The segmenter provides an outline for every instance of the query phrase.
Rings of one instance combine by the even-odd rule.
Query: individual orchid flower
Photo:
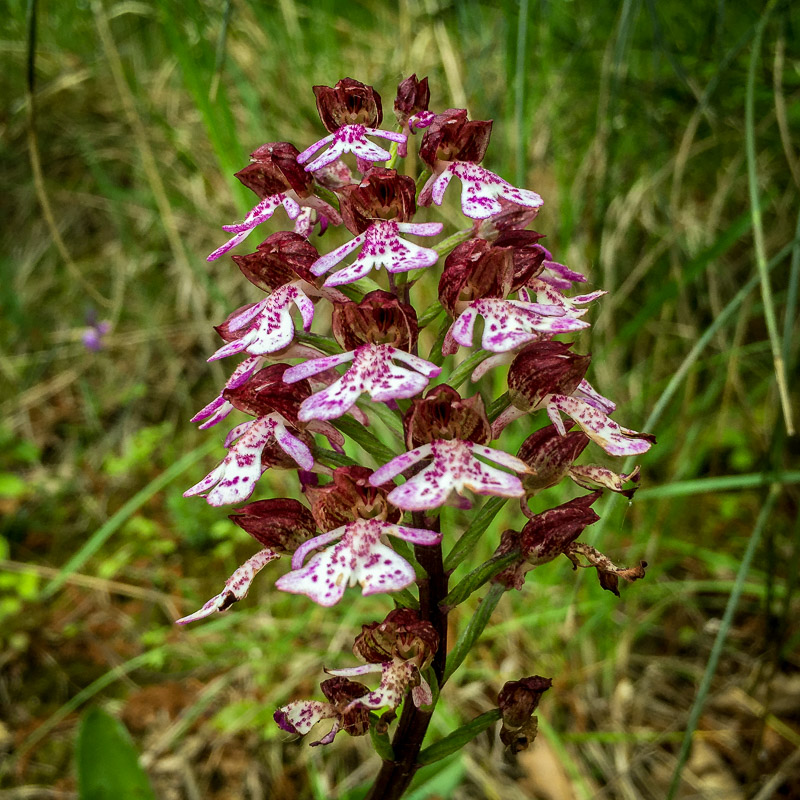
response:
[[[313,144],[297,156],[297,163],[305,166],[305,171],[312,172],[318,170],[334,162],[343,154],[352,152],[363,162],[388,161],[391,157],[390,152],[370,141],[366,137],[371,136],[388,140],[400,144],[405,142],[407,137],[400,133],[372,128],[360,124],[342,125],[334,132]],[[327,151],[310,163],[306,164],[313,155],[327,144],[331,145]]]
[[[589,327],[589,323],[576,318],[586,310],[580,310],[567,314],[561,306],[495,298],[484,298],[472,302],[453,323],[446,337],[443,351],[447,354],[455,353],[458,345],[469,347],[473,345],[474,328],[477,317],[482,316],[485,321],[481,345],[483,349],[496,353],[504,353],[548,335],[572,332]]]
[[[290,220],[298,220],[301,216],[303,207],[310,209],[326,220],[323,230],[329,221],[336,225],[341,224],[341,217],[336,209],[321,199],[313,195],[301,198],[292,189],[287,191],[265,197],[254,206],[242,222],[222,226],[222,230],[235,234],[231,239],[206,257],[209,262],[216,260],[244,241],[257,226],[271,218],[277,209],[283,205]],[[308,224],[302,220],[296,224],[302,229]]]
[[[370,478],[370,483],[375,486],[382,484],[426,458],[432,455],[432,463],[390,492],[387,499],[399,508],[409,511],[418,511],[436,508],[448,502],[453,492],[459,495],[457,506],[466,509],[471,507],[470,501],[462,496],[465,488],[477,494],[507,497],[520,497],[525,494],[520,478],[476,460],[476,455],[520,473],[526,473],[530,470],[525,463],[516,457],[489,447],[462,440],[436,440],[396,457],[374,472]]]
[[[307,700],[291,702],[274,713],[273,718],[280,728],[288,733],[304,735],[308,733],[317,723],[326,719],[335,720],[331,730],[319,740],[311,743],[311,746],[325,745],[333,742],[335,736],[341,729],[352,736],[365,735],[369,729],[369,710],[361,706],[349,707],[352,700],[362,695],[369,688],[364,685],[338,676],[324,681],[321,685],[321,689],[330,702]]]
[[[409,686],[412,686],[412,700],[417,707],[430,704],[433,700],[431,688],[413,662],[396,658],[391,661],[379,663],[370,663],[350,668],[326,670],[329,674],[340,677],[350,677],[381,672],[381,681],[377,689],[351,701],[346,710],[359,706],[374,710],[383,708],[396,709],[402,701]]]
[[[201,422],[198,429],[207,429],[216,425],[230,414],[234,406],[220,394],[190,419],[194,422]],[[238,365],[226,383],[224,389],[231,389],[236,388],[247,382],[261,367],[265,360],[263,356],[251,356]]]
[[[227,327],[230,332],[236,332],[251,323],[242,337],[229,341],[215,352],[208,360],[212,361],[245,351],[252,355],[265,355],[282,349],[290,344],[294,338],[295,328],[290,312],[290,307],[293,302],[299,310],[302,318],[304,330],[309,331],[314,315],[314,304],[296,284],[288,284],[280,287],[267,297],[227,321]]]
[[[586,305],[608,293],[604,289],[583,295],[567,297],[559,290],[546,281],[539,278],[533,278],[528,282],[527,286],[522,288],[519,293],[520,299],[527,302],[535,302],[563,307],[565,313],[574,315],[576,311],[581,312],[574,306]]]
[[[204,604],[198,611],[177,620],[177,624],[187,624],[207,617],[218,611],[224,611],[236,602],[245,598],[257,573],[269,563],[279,558],[281,554],[270,548],[264,548],[249,559],[235,571],[226,582],[223,590]]]
[[[560,412],[566,414],[576,422],[588,437],[598,444],[609,454],[617,456],[637,455],[648,451],[656,439],[651,435],[637,432],[621,426],[609,418],[605,412],[586,400],[573,396],[551,395],[548,400],[546,406],[548,416],[561,435],[566,435],[566,430]]]
[[[439,375],[441,368],[419,357],[389,345],[377,345],[368,343],[349,352],[312,360],[289,368],[284,372],[283,381],[290,383],[312,376],[352,360],[354,364],[345,374],[331,385],[303,401],[298,416],[300,421],[332,419],[341,416],[353,407],[361,394],[366,391],[374,401],[382,402],[413,397],[424,389],[430,379]],[[393,363],[393,359],[401,361],[408,365],[411,369],[401,367]]]
[[[409,233],[420,236],[435,236],[442,232],[443,223],[416,223],[381,220],[373,224],[365,231],[350,241],[317,260],[311,268],[312,274],[321,275],[339,263],[350,253],[363,244],[362,251],[352,264],[336,272],[326,280],[325,286],[336,286],[353,282],[365,276],[372,270],[384,267],[393,274],[433,266],[440,256],[435,250],[422,247],[400,238],[399,233]]]
[[[503,212],[503,207],[499,198],[503,198],[519,205],[531,208],[538,208],[543,205],[543,200],[538,194],[530,190],[516,188],[485,168],[476,163],[465,161],[452,161],[439,173],[434,175],[428,180],[419,197],[419,205],[429,205],[431,201],[437,205],[441,205],[447,187],[454,176],[460,178],[462,185],[461,204],[464,215],[473,219],[482,220]]]
[[[201,481],[183,493],[185,497],[197,495],[206,497],[208,503],[213,506],[241,502],[252,494],[256,482],[263,472],[261,455],[265,448],[272,440],[304,470],[311,470],[314,464],[313,456],[307,445],[287,430],[284,418],[277,412],[243,423],[231,430],[224,444],[229,452],[218,466]]]
[[[293,571],[281,577],[275,584],[278,589],[296,594],[304,594],[320,605],[327,607],[335,605],[342,597],[346,587],[360,584],[364,595],[386,592],[399,591],[416,580],[415,568],[381,541],[383,536],[394,535],[416,545],[436,545],[441,539],[441,534],[430,530],[406,527],[372,518],[367,520],[358,519],[307,541],[296,550],[292,559]],[[303,567],[304,558],[313,550],[326,546],[339,539],[337,544],[317,554]]]

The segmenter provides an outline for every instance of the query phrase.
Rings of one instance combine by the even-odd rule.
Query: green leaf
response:
[[[436,301],[431,305],[418,317],[418,325],[419,329],[422,329],[437,319],[444,310],[440,302]]]
[[[440,603],[441,608],[451,608],[458,605],[497,574],[520,558],[519,552],[512,552],[505,555],[491,558],[476,568],[461,580],[447,596]]]
[[[76,747],[76,762],[79,793],[79,800],[157,800],[145,771],[140,766],[136,748],[128,732],[122,723],[101,709],[94,707],[83,716],[79,729]]]
[[[456,389],[465,381],[478,365],[488,358],[493,355],[490,351],[480,350],[467,358],[452,371],[446,382],[452,388]]]
[[[312,333],[309,333],[299,330],[295,332],[295,338],[299,341],[314,347],[325,353],[332,355],[339,354],[343,352],[341,348],[333,338]]]
[[[383,760],[390,761],[394,760],[394,752],[387,733],[378,733],[377,728],[377,723],[379,719],[378,714],[370,713],[370,724],[369,731],[370,737],[374,750]]]
[[[335,427],[358,444],[381,464],[385,463],[393,459],[398,454],[384,445],[365,427],[350,417],[341,417],[333,422]]]
[[[491,586],[466,628],[449,654],[441,684],[443,686],[461,664],[485,628],[505,589],[500,583]]]
[[[484,504],[475,516],[472,522],[448,554],[444,563],[445,570],[449,572],[455,569],[471,551],[506,502],[506,498],[493,497]]]
[[[441,760],[463,748],[466,744],[488,728],[502,717],[499,708],[485,712],[465,725],[459,728],[440,741],[422,750],[418,757],[417,762],[421,764],[430,764]]]

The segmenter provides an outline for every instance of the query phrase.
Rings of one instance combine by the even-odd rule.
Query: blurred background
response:
[[[541,732],[534,747],[512,759],[493,735],[478,737],[463,752],[419,774],[413,798],[591,799],[800,797],[800,681],[798,643],[798,448],[781,410],[797,398],[800,145],[800,59],[798,6],[725,1],[692,3],[402,0],[398,3],[279,0],[39,3],[5,0],[1,79],[2,244],[0,395],[0,798],[77,798],[75,739],[83,724],[78,762],[85,771],[113,756],[96,742],[99,707],[125,723],[158,798],[359,798],[379,766],[367,740],[340,736],[330,748],[292,741],[271,721],[274,709],[292,699],[318,696],[323,667],[350,666],[352,636],[388,610],[385,597],[363,598],[354,590],[332,611],[272,588],[283,567],[268,567],[234,611],[183,630],[172,623],[210,598],[254,547],[220,510],[181,495],[221,458],[221,431],[198,432],[188,418],[215,396],[228,368],[204,361],[218,344],[211,326],[257,295],[227,257],[208,265],[204,257],[227,238],[219,225],[242,218],[253,198],[232,176],[264,141],[289,140],[302,149],[323,135],[310,86],[350,76],[377,87],[389,128],[396,84],[411,73],[430,77],[432,108],[467,107],[474,118],[495,120],[486,166],[546,201],[535,225],[556,257],[611,293],[596,304],[576,349],[592,353],[591,383],[618,403],[621,424],[656,434],[660,443],[640,459],[643,485],[634,500],[603,498],[601,520],[584,537],[622,565],[648,560],[648,576],[614,597],[563,559],[538,569],[503,599],[482,640],[446,689],[431,732],[432,742],[490,707],[504,681],[538,673],[555,679],[538,712]],[[297,495],[294,476],[273,471],[262,479],[260,497]],[[524,521],[511,502],[485,535],[484,557],[493,551],[500,531]],[[464,226],[453,201],[432,215],[451,231]],[[563,485],[540,496],[538,511],[577,494]],[[455,637],[478,605],[479,591],[451,619]],[[786,364],[783,404],[774,356]],[[517,422],[508,436],[523,440],[531,423]],[[449,530],[463,529],[464,517],[446,512]],[[262,237],[286,224],[278,215],[259,232]]]

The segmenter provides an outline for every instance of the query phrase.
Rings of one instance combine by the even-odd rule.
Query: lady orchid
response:
[[[321,687],[325,700],[292,700],[275,712],[276,723],[287,733],[303,735],[324,719],[333,725],[314,745],[330,744],[339,730],[356,737],[371,732],[383,762],[368,798],[399,799],[430,752],[419,752],[440,692],[474,644],[503,592],[524,587],[527,573],[564,554],[577,567],[596,568],[602,588],[618,594],[619,581],[643,578],[645,564],[622,568],[577,537],[599,518],[591,506],[605,489],[633,497],[640,467],[625,475],[598,464],[575,463],[591,443],[611,456],[643,455],[655,440],[609,419],[616,407],[586,380],[590,359],[559,338],[587,329],[589,305],[606,293],[599,289],[573,295],[573,284],[589,282],[583,274],[558,262],[540,242],[542,234],[528,230],[544,201],[535,191],[514,187],[481,165],[491,137],[492,121],[469,119],[466,109],[430,110],[429,82],[413,75],[400,83],[394,103],[397,130],[384,129],[381,95],[351,77],[313,90],[326,136],[302,150],[285,141],[262,144],[237,176],[259,199],[243,222],[222,227],[234,236],[209,256],[212,261],[231,251],[282,206],[295,228],[270,234],[252,253],[231,256],[241,273],[265,295],[234,311],[216,329],[224,342],[208,361],[244,354],[219,394],[192,419],[208,429],[237,411],[250,417],[227,433],[224,460],[185,495],[201,495],[213,506],[246,501],[268,468],[296,469],[299,499],[270,498],[249,503],[230,517],[263,547],[235,570],[220,592],[179,622],[183,625],[225,610],[246,597],[257,575],[286,555],[291,567],[273,578],[277,589],[297,596],[298,608],[363,602],[351,587],[392,605],[383,621],[365,624],[353,647],[363,665],[331,665]],[[448,504],[469,511],[475,495],[520,502],[520,530],[482,534],[493,541],[496,555],[453,587],[448,586],[452,570],[474,551],[475,537],[440,530],[439,510]],[[533,675],[506,682],[492,711],[451,735],[463,743],[494,721],[502,720],[501,739],[514,753],[528,746],[537,732],[533,712],[552,680]],[[419,207],[440,206],[452,178],[459,178],[465,227],[436,242],[445,222],[418,219]],[[448,657],[448,612],[485,585],[481,624],[471,625]],[[529,434],[516,455],[507,452],[505,427],[540,410],[550,423]],[[458,388],[470,376],[478,384],[499,365],[508,365],[507,393],[487,404],[489,385],[462,396]],[[566,477],[591,492],[549,509],[541,497]],[[398,165],[418,132],[423,176],[406,175]],[[316,228],[339,241],[322,253],[308,238]],[[461,347],[474,349],[468,366],[454,358]],[[349,678],[379,675],[377,689]],[[405,239],[424,236],[425,246]]]

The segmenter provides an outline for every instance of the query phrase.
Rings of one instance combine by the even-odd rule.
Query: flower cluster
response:
[[[339,729],[360,736],[377,724],[385,729],[409,692],[416,709],[434,702],[426,673],[441,683],[446,640],[445,611],[437,610],[448,578],[441,568],[442,537],[435,518],[444,504],[470,510],[476,494],[517,499],[529,521],[520,532],[506,531],[496,544],[499,557],[514,553],[513,563],[485,577],[506,588],[522,588],[527,571],[563,553],[577,566],[596,567],[602,586],[617,593],[618,578],[642,578],[644,567],[620,568],[576,537],[598,517],[590,506],[604,489],[632,496],[639,473],[618,474],[604,466],[574,463],[591,441],[611,456],[642,455],[655,439],[610,419],[616,407],[585,379],[591,359],[557,338],[586,329],[588,308],[605,292],[571,293],[587,277],[559,263],[541,243],[542,235],[527,229],[544,202],[538,193],[511,185],[481,165],[491,137],[492,121],[470,120],[463,108],[432,112],[427,81],[411,76],[399,85],[395,102],[396,130],[384,130],[381,98],[374,89],[348,77],[332,87],[314,86],[319,115],[328,135],[301,151],[286,141],[261,145],[237,176],[259,199],[243,221],[222,227],[232,237],[207,257],[212,262],[237,247],[262,223],[285,214],[293,229],[268,235],[252,253],[232,255],[233,263],[264,296],[233,312],[216,329],[223,342],[208,361],[242,355],[219,394],[193,418],[203,429],[217,425],[236,410],[250,417],[226,434],[223,460],[185,495],[201,495],[213,506],[246,502],[267,469],[295,469],[305,501],[266,498],[243,506],[230,518],[262,545],[200,610],[178,621],[184,624],[224,610],[245,597],[258,571],[285,554],[292,564],[274,583],[279,590],[304,596],[324,607],[333,606],[357,583],[364,594],[397,593],[398,605],[383,622],[364,627],[354,649],[365,665],[327,670],[334,677],[321,684],[326,700],[290,702],[274,715],[283,730],[304,735],[320,720],[333,719],[333,728],[315,744],[328,744]],[[531,714],[550,679],[526,678],[502,693],[509,742],[531,738]],[[434,244],[444,223],[416,220],[420,208],[442,204],[454,177],[461,183],[460,205],[468,227]],[[465,397],[457,389],[471,375],[463,363],[479,339],[481,353],[471,356],[473,385],[501,365],[508,365],[507,394],[487,407],[479,384]],[[566,477],[593,493],[534,515],[528,501]],[[543,409],[551,424],[530,435],[516,454],[507,453],[500,442],[509,423]],[[424,174],[416,179],[396,168],[417,133]],[[308,237],[337,230],[348,240],[321,253]],[[372,470],[351,459],[356,442],[374,462]],[[376,690],[349,679],[372,673],[381,674]],[[438,298],[431,303],[431,289],[438,277]],[[420,356],[421,341],[434,345]],[[408,590],[418,584],[419,600]],[[386,710],[376,724],[374,711]]]

